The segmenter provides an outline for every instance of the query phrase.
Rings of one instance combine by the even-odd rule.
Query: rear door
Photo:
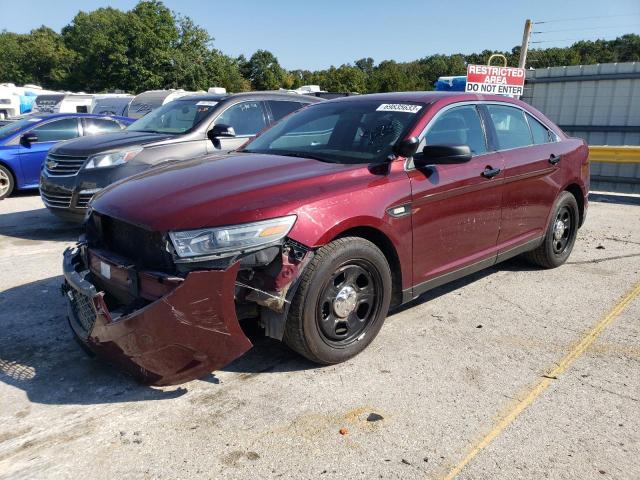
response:
[[[21,147],[19,151],[21,168],[23,173],[26,185],[31,186],[37,186],[42,165],[50,148],[58,142],[64,140],[75,138],[79,136],[79,127],[77,118],[64,118],[62,119],[54,120],[36,127],[29,132],[37,135],[37,141],[30,144],[21,143]]]
[[[490,126],[493,130],[496,146],[505,163],[505,183],[503,199],[501,227],[498,243],[501,254],[517,246],[529,242],[534,242],[543,235],[547,218],[558,191],[558,186],[553,177],[559,170],[559,163],[555,160],[562,158],[561,143],[556,141],[556,136],[532,116],[516,106],[493,104],[486,104]]]
[[[489,150],[486,139],[484,123],[475,104],[466,104],[448,108],[436,116],[427,127],[418,151],[425,145],[469,145],[474,157],[467,163],[448,165],[433,165],[422,169],[408,168],[412,189],[413,260],[415,293],[426,290],[468,270],[478,270],[492,264],[496,257],[500,217],[503,175],[503,161],[502,156]]]
[[[232,105],[222,112],[213,123],[212,126],[221,124],[228,125],[234,128],[236,136],[231,138],[219,138],[213,144],[215,151],[225,152],[237,149],[266,127],[268,123],[268,118],[263,101],[244,101]]]

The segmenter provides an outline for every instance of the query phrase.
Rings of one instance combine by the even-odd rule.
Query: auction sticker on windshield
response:
[[[407,104],[381,104],[375,111],[388,111],[399,112],[416,113],[423,107],[419,105]]]
[[[525,78],[525,70],[522,68],[476,65],[469,64],[467,68],[467,81],[465,91],[469,93],[499,94],[515,96],[519,96],[523,94]]]

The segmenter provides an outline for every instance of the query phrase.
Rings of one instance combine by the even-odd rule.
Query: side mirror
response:
[[[426,145],[420,155],[414,156],[414,164],[416,168],[424,167],[429,165],[440,164],[456,164],[468,162],[472,157],[472,153],[470,147],[467,145]]]
[[[26,145],[37,142],[38,141],[38,137],[35,133],[29,132],[30,133],[26,133],[21,136],[20,141],[21,143]]]
[[[220,138],[231,138],[236,136],[235,130],[232,126],[224,124],[217,124],[210,130],[207,133],[208,138],[213,141]]]
[[[416,152],[420,142],[417,137],[410,137],[410,138],[402,140],[394,145],[393,149],[393,153],[398,156],[407,157],[413,156]]]

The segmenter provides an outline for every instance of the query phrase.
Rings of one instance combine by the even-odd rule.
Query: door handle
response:
[[[550,164],[555,165],[561,161],[562,156],[560,155],[551,154],[549,158],[549,163],[552,163]]]
[[[491,178],[497,175],[501,172],[501,168],[493,168],[489,166],[485,168],[486,169],[482,172],[482,176],[486,178]]]

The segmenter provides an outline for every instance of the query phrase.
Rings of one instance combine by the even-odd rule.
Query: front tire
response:
[[[570,255],[576,240],[577,232],[579,224],[579,210],[577,202],[575,198],[570,192],[563,191],[556,202],[550,222],[542,244],[534,250],[526,253],[525,257],[531,262],[546,269],[555,268],[565,263]]]
[[[5,166],[0,165],[0,200],[1,200],[9,196],[13,192],[15,185],[15,180],[12,173]]]
[[[358,237],[343,237],[321,247],[303,272],[300,283],[292,301],[285,328],[284,340],[290,348],[314,362],[327,365],[343,362],[363,351],[373,340],[380,330],[388,311],[392,292],[391,272],[385,256],[373,243]]]

